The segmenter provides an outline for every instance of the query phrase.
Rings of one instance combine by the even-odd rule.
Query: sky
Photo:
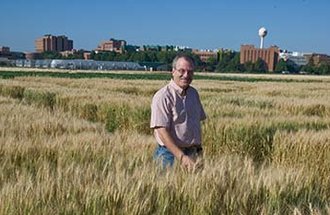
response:
[[[100,42],[112,38],[126,40],[127,44],[134,45],[175,45],[201,49],[214,49],[225,48],[239,51],[241,44],[251,44],[259,47],[260,41],[258,34],[259,28],[264,27],[269,31],[264,41],[264,47],[275,45],[282,49],[307,53],[321,53],[330,55],[330,0],[180,0],[51,0],[0,0],[0,46],[8,46],[13,51],[31,52],[35,51],[34,40],[46,34],[64,35],[73,40],[75,49],[83,49],[90,50],[95,49]]]

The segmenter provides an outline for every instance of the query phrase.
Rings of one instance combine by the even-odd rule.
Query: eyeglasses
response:
[[[186,73],[189,74],[193,74],[194,71],[192,70],[178,69],[174,69],[181,75],[182,75]]]

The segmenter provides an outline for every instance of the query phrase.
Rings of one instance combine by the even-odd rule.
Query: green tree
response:
[[[321,63],[321,64],[317,69],[317,71],[320,73],[318,74],[325,75],[330,75],[330,65],[325,63]]]
[[[99,61],[114,61],[117,55],[117,53],[112,51],[108,52],[110,51],[102,51],[104,52],[100,52],[92,54],[91,55],[91,59],[93,59]]]
[[[42,53],[41,54],[42,58],[45,59],[61,59],[63,58],[61,54],[57,52],[51,51],[47,51]]]
[[[84,52],[86,51],[82,50],[79,50],[75,52],[72,53],[74,54],[70,54],[66,57],[61,57],[64,59],[84,59]]]
[[[308,64],[303,66],[302,65],[301,71],[303,71],[309,74],[314,74],[314,72],[315,68],[312,66]]]
[[[162,51],[159,51],[161,50],[157,51],[148,51],[147,53],[149,60],[149,61],[154,62],[158,62],[157,53]]]
[[[309,74],[318,74],[317,68],[314,62],[313,57],[311,57],[306,65],[304,65],[301,69],[301,71],[304,71]]]
[[[229,51],[225,52],[224,51],[220,51],[219,54],[219,58],[218,63],[216,66],[216,71],[219,72],[227,72],[242,71],[239,58],[240,58],[240,53],[238,52],[233,52]]]
[[[208,58],[208,59],[205,64],[205,71],[209,71],[211,72],[215,71],[215,70],[217,63],[217,59],[215,57],[212,57]]]
[[[219,56],[219,61],[216,67],[216,70],[220,72],[225,72],[225,69],[227,65],[231,59],[231,55],[227,53],[221,53]]]
[[[275,69],[275,73],[276,72],[288,71],[288,67],[287,63],[284,59],[280,59],[276,65]]]
[[[242,67],[240,63],[240,53],[238,52],[236,52],[233,57],[229,62],[227,66],[225,68],[226,71],[229,72],[240,72],[242,71]]]
[[[247,61],[249,62],[245,62],[243,66],[244,66],[244,71],[247,72],[253,72],[254,70],[255,65],[254,64],[252,61]]]
[[[265,73],[267,70],[267,66],[264,60],[260,58],[258,58],[256,62],[254,64],[254,71],[260,73]]]
[[[165,51],[157,52],[157,60],[160,62],[168,64],[172,64],[171,63],[173,59],[176,55],[177,54],[176,52],[172,50],[173,51]]]

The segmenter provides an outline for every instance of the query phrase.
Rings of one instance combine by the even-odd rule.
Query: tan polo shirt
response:
[[[201,121],[207,118],[202,105],[197,90],[190,86],[184,91],[183,89],[176,85],[172,79],[169,84],[162,88],[154,95],[151,106],[151,119],[150,126],[151,128],[160,127],[168,128],[169,131],[176,144],[179,146],[194,144],[201,144]],[[157,141],[160,145],[164,145],[158,135],[156,129],[154,134]]]

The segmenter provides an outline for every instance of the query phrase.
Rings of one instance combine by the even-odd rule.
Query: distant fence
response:
[[[56,59],[52,60],[31,60],[19,59],[14,61],[13,59],[12,64],[17,67],[38,68],[56,68],[60,69],[81,70],[133,70],[146,70],[146,67],[134,62],[107,61],[82,60],[76,60],[78,59],[70,60],[60,60]]]

